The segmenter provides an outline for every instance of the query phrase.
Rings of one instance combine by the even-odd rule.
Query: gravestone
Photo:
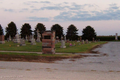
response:
[[[41,36],[38,29],[37,30],[37,38],[36,42],[41,42],[40,37],[41,39]]]
[[[4,35],[0,35],[0,43],[3,44],[5,43],[4,39]]]
[[[45,31],[42,35],[42,53],[45,54],[55,54],[55,31]]]
[[[93,42],[95,42],[94,38],[93,37]]]
[[[88,44],[88,39],[86,39],[85,43]]]
[[[82,42],[83,45],[85,43],[83,39]]]
[[[20,41],[20,46],[26,46],[25,41],[26,40],[22,39]]]
[[[35,38],[34,40],[34,35],[32,35],[31,44],[32,45],[36,45]]]
[[[59,41],[59,39],[57,35],[55,42],[56,45]]]
[[[7,40],[11,41],[12,40],[10,35],[9,34],[9,39]]]
[[[14,42],[16,43],[20,43],[20,38],[18,32],[17,33],[15,36]]]
[[[28,41],[28,37],[26,35],[25,40]]]
[[[61,44],[60,48],[66,48],[65,44],[65,40],[64,42],[63,37],[61,37]]]
[[[80,42],[82,42],[82,37],[80,37]]]

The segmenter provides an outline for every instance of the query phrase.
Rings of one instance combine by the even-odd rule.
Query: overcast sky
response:
[[[51,27],[51,26],[58,23],[59,24],[64,28],[64,34],[66,34],[66,31],[68,27],[70,24],[74,24],[79,30],[78,32],[80,36],[82,33],[83,28],[84,28],[89,25],[93,27],[98,35],[115,35],[115,33],[116,33],[120,34],[120,0],[0,0],[0,23],[4,30],[5,32],[5,27],[7,27],[8,23],[12,22],[11,21],[15,22],[16,25],[19,31],[20,31],[21,26],[25,23],[29,23],[31,26],[33,31],[38,22],[39,23],[43,23],[47,29],[48,31]]]

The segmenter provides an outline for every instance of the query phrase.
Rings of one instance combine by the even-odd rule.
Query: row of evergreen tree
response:
[[[26,36],[29,37],[33,33],[36,35],[33,37],[37,38],[37,30],[39,30],[39,32],[41,35],[42,37],[42,33],[47,30],[46,29],[46,28],[44,24],[40,23],[37,24],[35,28],[35,30],[31,30],[31,25],[28,23],[24,23],[26,24],[22,25],[20,33],[21,37],[22,38],[26,38]],[[78,40],[80,37],[79,35],[78,37],[78,31],[77,33],[78,29],[72,24],[69,26],[68,26],[66,34],[66,38],[70,40]],[[82,34],[83,32],[82,37],[81,35],[82,39],[86,40],[84,39],[93,40],[91,39],[96,38],[96,34],[94,29],[90,26],[87,26],[87,27],[83,29]],[[10,35],[12,39],[13,38],[14,38],[17,32],[17,28],[15,23],[13,22],[11,22],[7,25],[9,26],[5,28],[6,35],[5,33],[5,39],[9,38]],[[51,31],[55,31],[55,37],[58,37],[60,39],[65,36],[63,33],[63,27],[58,24],[54,24],[51,28]],[[0,27],[0,35],[3,35],[3,30],[1,24]]]

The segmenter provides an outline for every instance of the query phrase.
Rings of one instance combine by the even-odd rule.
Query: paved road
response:
[[[100,55],[95,57],[96,56],[91,56],[79,59],[66,59],[61,61],[57,61],[54,63],[42,63],[24,62],[9,62],[1,61],[0,64],[0,80],[120,80],[120,42],[109,42],[109,43],[104,45],[100,48],[95,49],[95,51],[99,51],[101,53]]]

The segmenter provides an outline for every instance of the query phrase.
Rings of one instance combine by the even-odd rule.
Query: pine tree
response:
[[[94,39],[92,38],[96,39],[96,34],[94,28],[90,27],[92,26],[87,26],[87,27],[83,29],[82,34],[82,39],[86,40],[87,39],[91,41],[92,40]]]
[[[78,29],[76,27],[76,25],[75,27],[72,23],[67,29],[67,33],[66,38],[70,40],[78,40],[78,32],[77,34]]]
[[[6,37],[7,39],[10,35],[12,39],[15,37],[17,30],[16,24],[14,22],[10,22],[8,25],[8,27],[6,27]]]
[[[39,30],[39,32],[41,35],[42,38],[42,34],[45,30],[46,32],[46,28],[42,23],[38,23],[36,26],[34,33],[35,33],[35,38],[37,38],[37,30]]]
[[[55,31],[55,37],[59,37],[57,38],[61,39],[61,36],[65,36],[63,34],[63,27],[62,27],[58,24],[56,24],[51,27],[51,31]]]
[[[21,38],[25,38],[24,39],[27,37],[25,36],[30,37],[30,35],[32,35],[31,25],[30,27],[29,23],[26,23],[23,25],[22,26],[20,34],[21,32]]]
[[[0,35],[3,35],[3,30],[1,24],[0,27]]]

